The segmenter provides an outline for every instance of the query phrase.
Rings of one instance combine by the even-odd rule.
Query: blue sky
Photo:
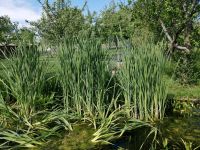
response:
[[[42,9],[40,5],[37,1],[38,0],[0,0],[0,16],[4,15],[8,15],[11,19],[12,21],[19,22],[20,26],[27,26],[27,24],[25,22],[25,20],[35,21],[39,19],[41,15]],[[112,0],[87,0],[88,2],[88,6],[91,11],[97,11],[98,13],[109,4]],[[72,0],[72,5],[80,7],[83,6],[85,0]],[[121,1],[119,0],[113,0],[116,2]],[[123,1],[125,0],[120,0]],[[45,0],[41,0],[43,1]]]

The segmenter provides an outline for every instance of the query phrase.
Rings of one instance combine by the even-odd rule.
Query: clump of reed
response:
[[[6,149],[10,147],[34,147],[37,145],[41,145],[46,139],[48,137],[55,134],[59,129],[64,128],[68,130],[72,130],[70,123],[67,121],[68,117],[62,111],[58,110],[51,111],[47,109],[46,104],[53,99],[43,95],[43,88],[46,81],[47,61],[45,60],[41,61],[40,51],[37,46],[33,45],[28,45],[24,43],[20,43],[12,57],[8,58],[9,66],[4,65],[4,74],[3,79],[0,80],[4,87],[4,91],[0,91],[0,148]],[[1,94],[6,93],[11,98],[7,99]]]
[[[63,90],[63,98],[64,108],[68,113],[75,112],[79,116],[92,122],[96,128],[96,122],[94,118],[99,117],[103,117],[105,109],[106,109],[107,105],[112,101],[108,99],[107,92],[109,88],[110,78],[108,67],[108,63],[106,51],[101,48],[101,43],[98,39],[84,38],[75,38],[71,39],[65,39],[63,43],[59,47],[59,53],[58,58],[60,63],[59,76]]]
[[[37,103],[43,98],[42,93],[42,89],[45,83],[45,71],[44,66],[46,66],[47,65],[45,61],[41,62],[40,59],[40,53],[37,48],[37,47],[33,45],[29,45],[22,43],[21,43],[16,50],[16,52],[13,56],[12,58],[8,58],[8,59],[10,66],[9,68],[5,68],[4,71],[6,84],[5,84],[8,90],[12,96],[16,101],[16,105],[18,106],[17,110],[19,111],[21,116],[27,117],[31,115],[31,113],[35,111],[35,104]]]
[[[165,59],[163,54],[163,50],[164,46],[162,42],[155,45],[153,41],[145,42],[145,44],[142,40],[140,44],[134,44],[131,49],[130,47],[124,49],[123,65],[119,71],[118,76],[123,93],[125,107],[127,116],[129,117],[147,121],[151,120],[160,119],[164,118],[166,94],[167,95],[165,82],[163,80],[163,70],[165,63]]]

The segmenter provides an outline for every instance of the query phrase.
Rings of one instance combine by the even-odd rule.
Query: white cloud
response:
[[[0,16],[4,15],[8,15],[10,17],[12,21],[19,22],[20,25],[22,26],[26,25],[25,20],[34,21],[38,20],[41,16],[41,10],[36,8],[35,6],[35,9],[33,3],[30,2],[34,0],[0,0]]]

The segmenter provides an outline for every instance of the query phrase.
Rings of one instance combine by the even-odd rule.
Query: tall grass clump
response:
[[[45,96],[43,93],[44,89],[44,85],[47,80],[46,76],[47,66],[48,62],[45,60],[41,60],[40,50],[39,50],[38,46],[32,45],[28,45],[23,43],[18,45],[16,52],[11,58],[7,58],[9,63],[9,67],[4,66],[4,76],[0,81],[3,85],[5,90],[3,92],[8,94],[10,98],[6,98],[2,95],[2,91],[0,91],[0,149],[7,149],[11,147],[14,148],[27,147],[31,148],[37,146],[42,145],[49,136],[56,135],[60,129],[72,130],[70,123],[67,120],[69,119],[68,116],[58,109],[48,108],[46,107],[48,102],[52,100],[51,97]]]
[[[133,48],[126,48],[124,52],[123,63],[122,67],[119,72],[118,76],[123,93],[125,107],[126,113],[128,117],[134,117],[134,118],[147,121],[156,119],[160,119],[164,117],[165,106],[166,94],[166,87],[164,82],[162,79],[163,73],[163,69],[165,64],[165,60],[164,56],[162,52],[164,47],[163,43],[154,44],[153,41],[146,43],[142,42],[139,44],[133,44]]]
[[[110,78],[108,72],[108,63],[106,51],[102,49],[100,40],[88,38],[78,37],[80,38],[65,39],[63,43],[59,46],[59,51],[60,73],[60,80],[62,85],[63,91],[64,108],[68,113],[72,112],[76,113],[80,117],[82,117],[91,121],[95,124],[96,117],[98,113],[99,117],[103,117],[104,110],[107,104],[109,103],[106,94],[108,90],[109,86],[109,80]]]
[[[17,111],[19,111],[21,116],[27,117],[31,115],[35,110],[36,104],[39,103],[43,96],[42,95],[42,89],[45,83],[45,68],[47,62],[45,61],[41,62],[40,59],[40,53],[36,45],[29,45],[22,43],[17,47],[16,52],[13,57],[9,58],[8,59],[10,65],[7,69],[6,66],[4,70],[5,78],[5,84],[14,102],[16,99]]]

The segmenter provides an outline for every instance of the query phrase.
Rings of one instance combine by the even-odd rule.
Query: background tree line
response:
[[[36,40],[38,42],[43,42],[50,46],[55,45],[58,41],[67,36],[69,37],[76,36],[80,34],[84,34],[87,36],[101,38],[104,43],[114,43],[117,48],[120,40],[121,39],[128,39],[136,43],[140,40],[148,40],[149,36],[153,37],[155,42],[158,42],[164,40],[167,46],[166,53],[173,61],[180,62],[179,70],[175,71],[178,77],[184,74],[190,78],[194,75],[192,72],[197,69],[198,65],[194,64],[194,60],[198,60],[198,58],[192,58],[199,53],[200,43],[200,0],[128,0],[123,3],[121,2],[116,3],[114,0],[99,14],[95,12],[90,12],[87,6],[87,2],[80,8],[72,6],[71,1],[69,0],[55,0],[51,3],[47,0],[38,0],[42,7],[43,11],[41,19],[35,22],[26,21],[31,24],[31,28],[19,28],[17,23],[13,23],[8,16],[2,16],[0,19],[0,43],[8,44],[11,43],[17,43],[18,40],[23,40],[28,42]]]
[[[129,40],[133,35],[139,31],[144,33],[151,32],[154,37],[157,41],[161,39],[165,38],[169,45],[169,50],[179,50],[187,52],[194,47],[199,47],[199,30],[200,4],[199,0],[161,0],[136,0],[138,1],[128,0],[124,3],[115,3],[115,1],[111,1],[110,5],[105,8],[98,16],[95,12],[90,12],[87,6],[87,1],[82,8],[72,6],[70,0],[56,0],[51,3],[47,0],[36,0],[41,4],[43,11],[41,19],[35,22],[29,22],[32,27],[30,28],[19,28],[17,23],[12,23],[9,16],[1,16],[0,37],[1,42],[7,41],[7,43],[11,42],[17,34],[22,38],[26,39],[27,38],[28,31],[46,41],[55,42],[55,39],[59,39],[65,36],[75,36],[87,30],[89,35],[95,35],[104,39],[110,38],[115,40],[118,36]],[[30,35],[29,39],[32,39],[32,35]]]

